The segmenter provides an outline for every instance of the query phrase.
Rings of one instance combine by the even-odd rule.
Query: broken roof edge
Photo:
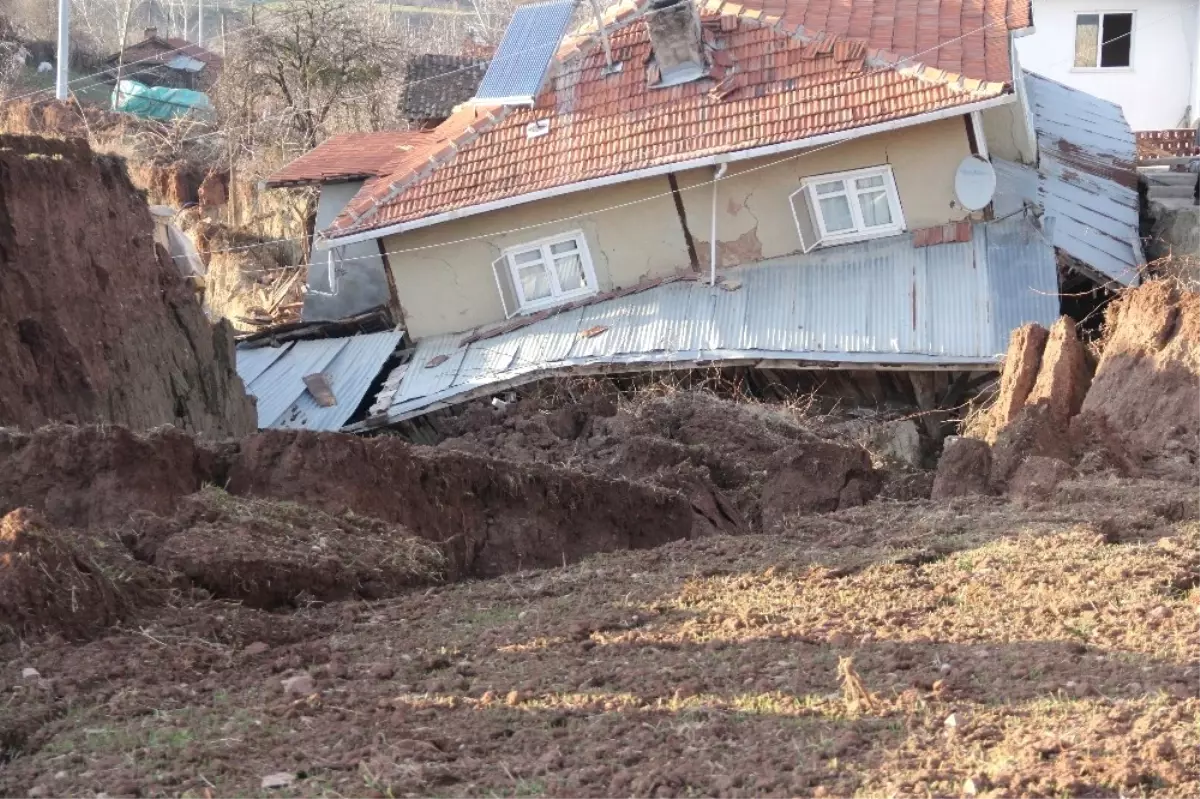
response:
[[[679,358],[672,360],[646,360],[631,356],[608,358],[591,363],[546,367],[516,375],[508,379],[457,392],[450,390],[440,392],[428,404],[401,412],[379,414],[343,428],[343,432],[354,433],[372,431],[536,382],[570,376],[628,375],[643,372],[674,372],[682,369],[743,366],[767,369],[826,370],[933,371],[997,371],[1003,355],[992,358],[965,357],[961,358],[905,354],[889,357],[875,353],[848,356],[844,353],[830,353],[828,358],[806,352],[805,357],[787,358],[774,351],[706,351],[702,353],[678,353]]]
[[[636,170],[616,173],[460,208],[411,220],[398,222],[375,228],[358,226],[335,231],[332,225],[319,233],[318,238],[337,247],[380,238],[509,207],[607,186],[708,166],[745,160],[851,140],[964,115],[1011,103],[1018,98],[1009,88],[999,95],[961,104],[950,105],[935,111],[894,119],[862,127],[854,127],[810,137],[786,141],[754,148],[729,150],[683,161],[667,162]],[[370,212],[377,210],[386,200],[376,201]],[[367,217],[365,212],[356,222]]]

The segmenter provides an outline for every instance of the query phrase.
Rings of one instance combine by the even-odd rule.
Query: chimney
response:
[[[668,87],[696,80],[706,74],[707,68],[704,57],[699,16],[691,0],[652,0],[645,16],[646,23],[656,64],[661,77],[655,86]]]
[[[144,39],[148,40],[157,37],[158,33],[157,27],[148,27],[144,29]]]

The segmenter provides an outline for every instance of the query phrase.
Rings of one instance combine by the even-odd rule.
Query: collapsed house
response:
[[[1059,313],[1060,270],[1075,270],[1098,282],[1131,283],[1141,267],[1132,134],[1116,106],[1021,70],[1011,39],[1032,24],[1028,5],[1010,0],[975,0],[963,5],[921,0],[916,15],[894,19],[890,6],[857,0],[848,16],[804,0],[767,4],[659,0],[620,3],[564,37],[574,4],[557,2],[519,8],[474,97],[433,130],[391,135],[367,166],[356,165],[369,148],[341,157],[345,143],[328,142],[272,178],[274,185],[314,174],[314,162],[341,182],[322,180],[321,243],[311,269],[330,296],[361,283],[362,270],[379,270],[374,302],[394,308],[403,330],[402,349],[367,413],[348,422],[354,430],[399,422],[551,376],[739,365],[774,370],[992,371],[1002,357],[1011,331],[1029,321],[1048,325]]]

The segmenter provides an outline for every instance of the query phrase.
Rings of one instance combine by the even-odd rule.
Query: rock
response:
[[[247,655],[254,656],[262,654],[266,652],[270,649],[269,645],[261,641],[255,641],[246,646],[243,650],[243,653]]]
[[[512,690],[505,696],[505,704],[509,706],[515,706],[521,703],[522,699],[522,696],[520,692],[516,690]]]
[[[36,785],[30,788],[27,795],[33,799],[38,799],[36,798],[47,796],[48,790],[44,785]]]
[[[1013,331],[1005,358],[998,397],[989,414],[990,418],[989,444],[994,440],[994,433],[1009,423],[1026,403],[1027,398],[1037,382],[1043,354],[1050,333],[1046,329],[1035,323],[1029,323]]]
[[[307,674],[301,674],[285,679],[281,683],[286,694],[296,696],[308,696],[315,692],[315,683],[312,677]]]
[[[1176,200],[1165,198],[1147,202],[1147,214],[1151,229],[1146,254],[1148,259],[1155,260],[1172,255],[1183,256],[1182,261],[1186,262],[1200,255],[1200,207],[1186,198]]]
[[[1091,382],[1091,371],[1086,353],[1076,334],[1074,320],[1063,315],[1052,326],[1042,354],[1041,363],[1036,382],[1026,399],[1025,405],[1044,403],[1049,406],[1051,415],[1061,425],[1066,425],[1069,419],[1079,412]]]
[[[294,784],[295,780],[295,774],[288,772],[276,772],[263,777],[261,781],[261,787],[265,789],[274,789],[288,787]]]
[[[963,794],[967,796],[976,796],[978,793],[978,789],[974,780],[969,778],[963,782],[962,789]]]
[[[951,713],[944,721],[944,726],[949,729],[956,729],[959,725],[959,721],[955,713]]]
[[[955,497],[991,494],[990,479],[992,468],[992,449],[985,441],[971,438],[958,438],[948,440],[939,462],[930,497],[937,502]]]
[[[375,664],[370,669],[370,675],[376,679],[381,680],[391,679],[395,673],[395,669],[392,664],[384,662]]]
[[[916,423],[911,418],[897,421],[886,423],[878,426],[871,432],[869,449],[887,463],[902,465],[920,469],[922,461],[919,430]]]
[[[1069,462],[1071,458],[1071,449],[1066,426],[1054,417],[1051,407],[1046,404],[1025,406],[999,434],[992,449],[992,465],[991,482],[996,489],[1003,490],[1018,467],[1027,457],[1038,456]]]
[[[788,452],[784,464],[770,476],[762,491],[763,527],[768,530],[783,517],[796,513],[833,511],[844,505],[858,505],[877,494],[880,486],[879,476],[872,466],[868,452],[863,447],[849,446],[819,440],[800,443]]]
[[[1014,498],[1027,501],[1045,501],[1051,499],[1060,483],[1075,477],[1075,471],[1069,464],[1057,459],[1038,456],[1032,456],[1027,458],[1017,467],[1008,484],[1008,494]]]
[[[40,678],[40,674],[37,669],[30,667],[25,667],[22,671],[22,679],[36,679]]]

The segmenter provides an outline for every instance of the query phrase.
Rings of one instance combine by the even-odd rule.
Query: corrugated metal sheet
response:
[[[395,331],[347,337],[299,341],[277,348],[237,349],[237,368],[250,393],[257,398],[259,428],[299,428],[330,431],[340,429],[359,406],[371,384],[398,345],[403,333]],[[306,388],[302,377],[319,372],[324,374],[337,400],[334,406],[320,407]]]
[[[1100,275],[1128,286],[1136,280],[1144,260],[1139,233],[1135,138],[1117,105],[1027,71],[1025,80],[1038,141],[1039,162],[1038,169],[995,159],[998,179],[996,210],[1001,216],[1024,201],[1033,202],[1043,207],[1055,246],[1094,269]]]
[[[1052,247],[1030,220],[1019,214],[1001,222],[976,225],[971,242],[914,248],[908,236],[837,247],[724,271],[723,279],[742,283],[733,292],[701,282],[679,281],[564,312],[509,332],[462,346],[464,333],[421,340],[411,362],[391,376],[377,406],[391,422],[563,370],[619,371],[622,367],[687,366],[697,363],[779,361],[825,365],[852,363],[916,366],[990,365],[1004,353],[1011,329],[1027,321],[1051,324],[1057,316],[1057,279]],[[592,338],[580,335],[597,325],[608,329]]]

